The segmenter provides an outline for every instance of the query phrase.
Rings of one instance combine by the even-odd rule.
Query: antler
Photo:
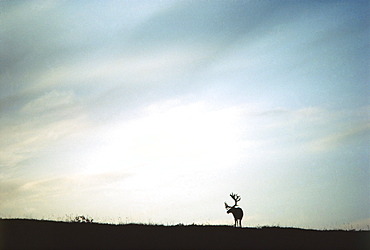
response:
[[[237,202],[241,200],[241,197],[239,195],[232,193],[230,195],[233,200],[235,201],[235,205],[233,206],[237,206]]]

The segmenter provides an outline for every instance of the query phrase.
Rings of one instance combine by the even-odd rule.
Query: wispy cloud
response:
[[[331,134],[323,138],[321,138],[313,142],[311,146],[313,151],[320,152],[326,152],[334,149],[339,146],[344,145],[353,144],[351,143],[361,141],[364,143],[369,140],[370,136],[370,124],[361,124],[352,126],[343,131],[336,133]]]
[[[109,193],[113,190],[117,190],[117,185],[121,185],[131,175],[121,172],[108,172],[94,175],[78,174],[41,179],[37,178],[33,180],[26,178],[6,179],[1,181],[0,188],[0,197],[3,202],[0,206],[2,209],[2,216],[6,215],[19,214],[24,217],[30,209],[38,214],[48,214],[47,207],[50,206],[50,202],[54,202],[60,199],[69,200],[78,200],[85,203],[91,200],[95,200],[97,195],[101,199],[102,197],[96,193],[96,191]]]
[[[42,113],[46,111],[54,111],[59,108],[65,108],[66,106],[70,106],[74,104],[75,102],[75,98],[76,98],[73,92],[58,92],[54,90],[54,91],[49,92],[34,100],[33,100],[25,105],[22,109],[23,112],[28,113]]]
[[[2,167],[9,169],[16,166],[23,161],[39,153],[54,141],[60,137],[76,132],[84,127],[81,119],[73,119],[64,121],[51,123],[41,128],[34,128],[35,124],[29,124],[18,126],[16,130],[12,129],[3,129],[4,134],[0,137],[8,143],[2,146],[0,157]],[[20,132],[21,129],[24,129],[24,132]]]

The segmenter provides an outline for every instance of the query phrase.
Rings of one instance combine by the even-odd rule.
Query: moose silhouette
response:
[[[235,226],[236,228],[239,224],[239,227],[242,227],[241,222],[241,221],[243,217],[243,210],[239,207],[237,207],[237,202],[241,200],[241,198],[239,195],[232,193],[230,195],[232,199],[233,199],[235,203],[234,206],[229,206],[225,201],[225,207],[227,210],[227,214],[232,213],[234,217],[235,223],[234,227]]]

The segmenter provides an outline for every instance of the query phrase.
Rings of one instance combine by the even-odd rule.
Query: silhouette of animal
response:
[[[237,202],[241,200],[241,198],[239,195],[232,193],[230,195],[232,199],[233,199],[235,203],[234,206],[229,206],[225,201],[225,207],[227,210],[227,214],[232,213],[234,217],[235,223],[234,227],[235,226],[236,228],[239,224],[239,227],[241,227],[241,221],[243,217],[243,210],[239,207],[237,207]]]

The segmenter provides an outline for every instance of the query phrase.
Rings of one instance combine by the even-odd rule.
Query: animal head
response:
[[[235,204],[233,206],[229,206],[225,201],[225,207],[227,210],[227,212],[228,214],[233,212],[233,211],[237,205],[237,202],[241,200],[241,197],[239,195],[232,193],[230,195],[233,200],[234,200]]]

